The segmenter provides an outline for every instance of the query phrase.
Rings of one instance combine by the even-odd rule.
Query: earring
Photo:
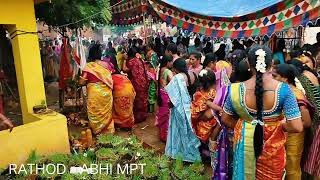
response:
[[[252,69],[248,68],[248,72],[252,71],[250,70]]]

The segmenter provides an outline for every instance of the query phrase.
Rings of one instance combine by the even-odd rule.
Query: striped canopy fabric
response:
[[[320,0],[286,0],[279,2],[276,0],[269,1],[267,0],[262,2],[269,2],[261,5],[262,6],[271,4],[270,6],[262,8],[259,10],[251,9],[246,12],[241,11],[241,15],[237,14],[231,17],[225,15],[223,16],[218,16],[204,15],[207,13],[198,13],[193,10],[186,7],[174,6],[173,0],[165,0],[169,3],[159,0],[133,0],[126,2],[134,2],[145,8],[141,11],[141,15],[146,14],[151,14],[158,17],[163,21],[167,23],[182,29],[212,37],[238,38],[262,36],[266,35],[270,36],[274,33],[289,29],[293,27],[304,26],[311,21],[317,19],[320,15]],[[241,1],[249,3],[263,0],[243,0]],[[123,12],[129,12],[122,8],[122,14],[120,19],[124,19]],[[127,23],[131,16],[129,15],[127,20],[122,20],[123,24]],[[129,5],[128,9],[132,8],[136,6]],[[219,2],[224,0],[215,0]],[[255,10],[255,13],[250,11]],[[222,10],[216,11],[217,13]],[[240,0],[235,0],[236,2]]]

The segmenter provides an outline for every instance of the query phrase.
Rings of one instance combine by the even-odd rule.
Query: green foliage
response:
[[[61,176],[61,180],[74,180],[75,179],[73,175],[69,173],[66,173]]]
[[[93,163],[94,160],[87,157],[83,154],[72,154],[70,158],[69,159],[69,166],[83,166],[85,164],[89,166],[89,165]]]
[[[54,154],[52,155],[51,155],[48,157],[48,161],[51,163],[56,164],[60,163],[61,164],[67,164],[69,160],[69,156],[65,154]]]
[[[185,165],[181,157],[176,160],[172,160],[163,155],[157,154],[152,149],[144,149],[139,141],[136,137],[124,138],[112,135],[102,135],[98,137],[98,144],[110,144],[112,147],[97,146],[96,149],[90,149],[82,153],[77,153],[69,155],[61,154],[55,154],[45,157],[37,155],[35,151],[32,151],[28,159],[27,163],[38,163],[65,164],[67,169],[67,173],[60,176],[56,174],[51,175],[46,173],[36,177],[36,179],[53,179],[72,180],[85,179],[110,180],[108,179],[129,180],[158,179],[162,180],[173,179],[188,179],[195,180],[210,179],[208,175],[204,175],[204,168],[203,164],[199,162],[193,164]],[[113,166],[113,174],[108,174],[102,171],[101,174],[88,175],[87,173],[77,174],[71,174],[68,172],[71,166],[78,166],[82,167],[85,165],[90,168],[90,164],[100,164],[104,167]],[[116,171],[117,164],[122,166],[129,163],[145,164],[142,175],[141,172],[141,166],[137,167],[140,169],[132,172],[134,174],[117,174]],[[12,179],[30,179],[30,175],[17,175]],[[130,168],[127,172],[131,173]],[[3,177],[11,177],[6,175]]]
[[[41,163],[42,159],[43,160],[41,156],[37,155],[35,150],[33,150],[28,157],[26,161],[27,164],[36,164]]]
[[[105,145],[109,145],[113,147],[119,146],[125,143],[125,139],[122,138],[118,136],[110,135],[102,135],[98,136],[98,141],[97,139],[98,144]]]
[[[51,0],[51,4],[50,2],[41,3],[36,5],[35,6],[36,17],[41,21],[43,21],[50,26],[57,27],[62,25],[76,22],[82,19],[86,19],[75,24],[70,25],[67,27],[73,29],[80,28],[86,25],[87,26],[92,26],[96,24],[99,26],[102,26],[106,24],[110,21],[112,16],[110,4],[109,0]],[[91,16],[95,14],[95,16]]]
[[[119,157],[112,148],[102,148],[98,150],[97,149],[96,154],[97,158],[101,160],[105,160],[109,162],[109,163],[113,163],[117,161]]]

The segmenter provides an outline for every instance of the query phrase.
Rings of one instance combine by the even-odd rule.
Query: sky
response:
[[[165,2],[172,5],[185,10],[199,14],[204,15],[210,16],[227,17],[242,16],[270,6],[279,2],[281,2],[281,0],[162,0]]]

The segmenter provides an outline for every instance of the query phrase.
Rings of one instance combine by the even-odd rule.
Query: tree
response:
[[[74,29],[81,28],[84,26],[103,26],[107,24],[111,19],[111,11],[110,4],[109,0],[52,0],[49,2],[42,3],[35,5],[36,16],[39,20],[44,22],[50,27],[61,29],[66,28]],[[67,26],[62,26],[67,24]]]

